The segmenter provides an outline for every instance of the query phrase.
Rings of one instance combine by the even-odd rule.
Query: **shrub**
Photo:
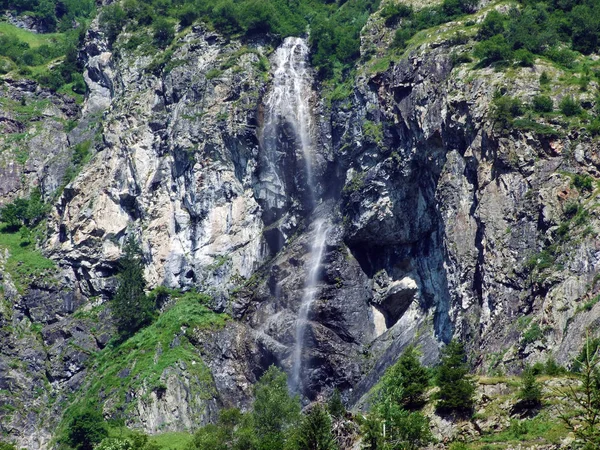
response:
[[[385,19],[386,26],[390,26],[396,23],[399,19],[412,16],[413,14],[413,10],[411,6],[400,3],[392,2],[388,2],[381,10],[380,16]]]
[[[118,3],[113,3],[103,8],[99,21],[101,29],[104,33],[110,45],[115,42],[122,29],[125,24],[126,18],[126,14],[125,12]]]
[[[93,450],[96,444],[99,444],[102,440],[108,436],[108,430],[101,413],[95,408],[88,408],[73,417],[69,423],[67,435],[67,443],[76,450]]]
[[[533,98],[533,109],[537,112],[545,113],[553,111],[554,104],[552,99],[550,97],[542,95],[538,95]]]
[[[510,60],[512,57],[512,50],[510,46],[503,35],[495,35],[489,39],[476,44],[474,51],[475,56],[481,59],[483,63],[488,65],[497,62],[504,62]]]
[[[173,39],[175,35],[173,25],[167,20],[161,17],[156,20],[152,25],[153,31],[153,36],[155,44],[160,48],[164,48],[170,44]]]
[[[506,16],[502,14],[495,10],[491,10],[486,16],[484,20],[481,25],[478,35],[479,39],[485,40],[504,32],[504,24]]]
[[[540,76],[539,81],[540,85],[546,85],[550,83],[550,78],[547,72],[545,71],[544,70]]]
[[[534,55],[529,51],[525,49],[520,49],[514,52],[514,58],[518,65],[525,67],[533,67],[535,60]]]
[[[572,184],[580,191],[583,192],[590,192],[593,190],[593,186],[594,178],[589,175],[585,174],[581,175],[582,174],[577,174],[573,176]]]
[[[560,103],[560,109],[563,114],[568,117],[577,116],[582,112],[581,104],[572,97],[565,96]]]

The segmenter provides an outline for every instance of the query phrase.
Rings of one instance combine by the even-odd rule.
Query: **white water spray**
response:
[[[296,149],[301,151],[304,162],[306,177],[306,187],[313,206],[316,202],[315,183],[313,172],[314,157],[313,124],[310,103],[312,95],[312,79],[308,64],[309,49],[305,39],[288,37],[276,51],[273,60],[274,69],[272,87],[265,100],[266,109],[262,140],[263,148],[266,154],[266,170],[262,179],[276,197],[286,194],[281,174],[279,146],[285,137],[279,135],[285,124],[291,127],[295,136]],[[311,246],[306,269],[307,273],[301,301],[295,326],[295,345],[292,356],[292,369],[290,387],[294,392],[302,392],[302,359],[306,330],[308,325],[310,309],[316,297],[321,265],[325,250],[327,235],[330,228],[324,219],[317,219],[313,225],[314,239]]]
[[[288,37],[276,51],[273,60],[274,69],[272,87],[265,101],[266,112],[263,136],[263,145],[267,148],[276,148],[278,137],[277,130],[280,125],[285,122],[291,125],[303,155],[307,177],[307,185],[312,194],[313,184],[313,175],[312,171],[313,157],[313,148],[311,136],[311,131],[313,127],[309,101],[312,90],[311,76],[308,65],[309,47],[304,39],[295,37]],[[269,166],[270,172],[277,172],[277,168]],[[281,180],[277,179],[281,185]]]
[[[311,247],[308,269],[308,275],[306,279],[301,303],[296,323],[296,339],[293,357],[291,388],[298,393],[301,389],[302,377],[302,354],[309,312],[315,298],[322,260],[329,228],[324,220],[320,219],[315,222],[315,237]]]

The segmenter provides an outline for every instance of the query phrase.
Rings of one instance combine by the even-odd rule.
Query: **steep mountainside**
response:
[[[574,96],[590,115],[598,105],[596,77],[581,91],[577,73],[540,56],[531,66],[500,69],[459,58],[474,49],[477,28],[491,10],[507,11],[507,3],[492,3],[469,15],[417,33],[404,51],[390,51],[394,32],[379,11],[371,16],[361,35],[361,57],[350,82],[334,90],[313,70],[306,38],[288,38],[280,42],[262,34],[234,40],[201,23],[179,28],[171,45],[154,55],[128,44],[136,37],[125,31],[112,46],[96,18],[82,41],[79,57],[85,66],[86,95],[82,105],[33,82],[5,76],[0,94],[1,160],[0,201],[5,204],[38,191],[51,207],[47,224],[37,238],[40,251],[14,243],[13,234],[2,232],[0,326],[0,430],[28,449],[47,449],[63,415],[87,401],[99,402],[105,415],[147,432],[189,430],[214,419],[219,407],[250,405],[253,384],[272,363],[284,368],[306,401],[339,388],[350,405],[358,404],[409,343],[419,345],[426,365],[436,363],[440,348],[454,337],[466,342],[478,373],[519,372],[525,364],[553,358],[567,367],[581,348],[587,328],[596,329],[600,315],[598,273],[600,262],[598,196],[599,141],[578,122],[562,116],[542,117],[529,114],[518,127],[501,121],[499,98],[516,98],[529,105],[541,92],[555,102]],[[122,245],[129,234],[141,240],[147,285],[173,289],[161,300],[159,320],[119,348],[107,345],[114,334],[109,301],[115,293]],[[593,58],[579,57],[594,70]],[[540,84],[542,72],[551,80]]]

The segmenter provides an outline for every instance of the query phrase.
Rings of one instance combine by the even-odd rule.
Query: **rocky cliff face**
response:
[[[364,60],[349,98],[328,103],[308,66],[301,70],[306,89],[310,162],[296,122],[269,105],[281,61],[265,41],[236,43],[198,25],[181,33],[170,50],[153,57],[119,44],[111,50],[95,26],[89,31],[84,51],[89,92],[82,109],[29,83],[7,82],[6,98],[16,103],[22,97],[44,99],[46,107],[34,121],[8,117],[2,122],[6,133],[18,133],[43,121],[39,136],[27,140],[31,154],[25,167],[7,159],[0,189],[4,201],[23,193],[36,177],[47,197],[60,185],[73,144],[91,141],[92,159],[55,201],[43,250],[57,265],[53,284],[35,283],[23,294],[16,291],[5,276],[0,395],[20,399],[3,410],[2,428],[27,448],[47,448],[57,412],[91,375],[85,361],[105,346],[111,334],[106,303],[115,289],[116,264],[124,238],[131,233],[141,238],[148,285],[200,290],[211,295],[215,311],[228,313],[233,320],[217,330],[196,330],[188,337],[210,373],[210,388],[180,363],[165,368],[161,390],[142,387],[126,399],[135,406],[128,422],[147,431],[188,428],[211,419],[219,406],[246,406],[251,399],[251,386],[271,363],[292,371],[298,336],[296,323],[304,295],[318,219],[330,224],[303,338],[301,394],[309,400],[338,386],[351,403],[358,402],[409,342],[420,345],[425,363],[435,363],[440,346],[455,336],[465,340],[473,351],[477,371],[518,371],[523,364],[552,356],[565,365],[580,348],[585,330],[599,319],[595,278],[599,262],[595,193],[574,186],[575,175],[597,175],[597,142],[574,131],[562,137],[539,136],[533,132],[498,130],[489,118],[495,92],[500,88],[527,101],[539,91],[539,73],[552,67],[521,68],[513,81],[505,73],[459,65],[451,55],[469,48],[441,35],[413,49],[386,70],[373,72]],[[389,40],[374,17],[364,33],[364,55],[374,43]],[[106,415],[115,414],[114,400],[103,398]],[[69,134],[60,121],[77,119]]]

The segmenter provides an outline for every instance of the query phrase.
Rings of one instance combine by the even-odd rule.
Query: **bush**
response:
[[[572,97],[564,97],[560,103],[560,109],[563,114],[568,117],[577,116],[582,112],[581,104]]]
[[[35,188],[32,192],[29,198],[19,198],[1,208],[0,211],[0,221],[4,223],[10,231],[17,231],[23,226],[31,228],[35,226],[45,217],[50,207],[44,203],[39,188]]]
[[[532,104],[534,111],[542,113],[547,113],[553,111],[554,105],[553,101],[550,97],[542,95],[538,95],[533,98],[533,102]]]
[[[93,450],[96,445],[103,441],[108,435],[108,430],[101,413],[95,408],[89,408],[74,416],[69,423],[67,435],[67,443],[76,450]]]
[[[397,22],[402,18],[411,17],[413,14],[413,8],[410,6],[402,3],[388,2],[381,10],[380,14],[382,18],[384,18],[387,26],[393,25]]]
[[[593,190],[593,186],[594,178],[587,174],[581,175],[582,174],[577,174],[573,176],[573,185],[581,192],[590,192]]]
[[[512,126],[515,118],[520,116],[524,113],[525,109],[520,99],[507,96],[498,96],[493,100],[490,115],[496,127],[501,128],[508,128]]]
[[[153,36],[155,44],[160,48],[164,48],[170,44],[173,39],[175,35],[173,25],[167,20],[163,18],[159,18],[152,24],[153,32]]]
[[[503,35],[495,35],[489,39],[476,44],[474,51],[475,56],[481,59],[484,64],[488,65],[497,62],[505,62],[512,59],[512,50],[510,46]]]
[[[514,52],[514,58],[518,65],[525,67],[533,67],[535,62],[535,58],[533,54],[529,51],[525,49],[520,49]]]
[[[99,20],[101,30],[103,31],[110,45],[113,44],[116,40],[126,22],[126,13],[117,2],[104,7]]]
[[[485,40],[490,38],[496,35],[503,34],[505,26],[504,24],[507,17],[495,10],[491,10],[486,16],[482,23],[479,31],[478,36],[481,40]]]

